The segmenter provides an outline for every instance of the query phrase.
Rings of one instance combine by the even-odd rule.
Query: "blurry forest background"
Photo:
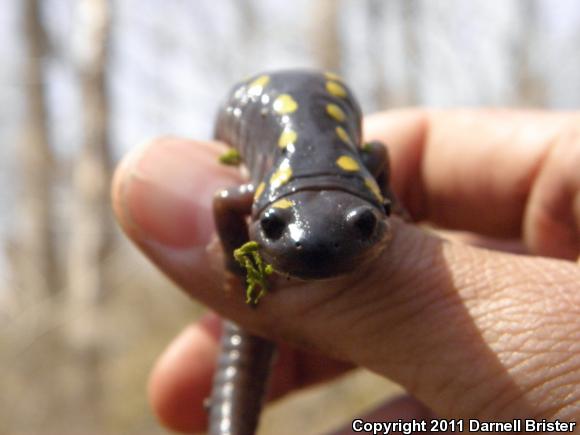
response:
[[[0,434],[165,434],[152,417],[145,395],[147,372],[170,338],[204,309],[189,301],[136,252],[119,233],[112,220],[107,194],[113,166],[123,153],[149,137],[166,134],[209,139],[217,103],[232,83],[259,70],[287,67],[315,67],[338,72],[352,85],[366,112],[409,105],[448,106],[526,106],[576,109],[580,101],[580,3],[573,0],[444,0],[432,3],[426,0],[164,0],[0,0],[0,310]],[[264,421],[262,434],[318,433],[335,427],[395,391],[392,385],[367,373],[358,373],[348,379],[276,406]]]

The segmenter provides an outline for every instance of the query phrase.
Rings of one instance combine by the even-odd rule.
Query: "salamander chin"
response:
[[[297,192],[271,204],[261,212],[259,218],[250,225],[250,237],[260,245],[260,252],[266,262],[273,265],[275,271],[302,279],[324,279],[346,274],[377,257],[384,248],[390,237],[390,226],[387,216],[375,206],[364,199],[350,193],[341,191],[314,190]]]

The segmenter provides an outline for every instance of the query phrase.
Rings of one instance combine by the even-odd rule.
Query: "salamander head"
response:
[[[273,203],[262,211],[257,219],[250,226],[250,237],[259,244],[261,254],[266,262],[270,264],[279,272],[303,279],[324,279],[348,273],[365,263],[377,257],[384,248],[390,236],[390,228],[387,215],[366,200],[350,193],[337,190],[298,191]]]

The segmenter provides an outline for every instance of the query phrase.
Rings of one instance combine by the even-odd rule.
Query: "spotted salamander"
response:
[[[214,216],[218,233],[226,256],[226,268],[240,275],[244,273],[235,261],[231,253],[250,240],[257,242],[260,257],[281,275],[305,280],[329,278],[350,272],[378,256],[390,238],[389,214],[398,206],[388,186],[389,169],[386,148],[379,142],[362,143],[361,110],[349,87],[336,74],[297,70],[288,70],[257,75],[234,86],[218,114],[215,137],[232,147],[240,156],[249,174],[249,184],[220,191],[214,199]],[[222,352],[218,363],[210,403],[209,434],[214,435],[246,435],[255,433],[275,346],[265,339],[251,335],[231,322],[226,322],[222,338]]]

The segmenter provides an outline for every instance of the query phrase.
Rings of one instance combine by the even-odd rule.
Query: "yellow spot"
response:
[[[279,147],[283,149],[285,148],[290,144],[291,144],[295,143],[297,139],[297,132],[289,128],[287,128],[282,131],[278,143]]]
[[[349,172],[358,171],[360,168],[358,163],[353,158],[349,156],[344,155],[342,156],[341,156],[337,159],[336,164],[342,169]]]
[[[338,105],[334,104],[327,104],[326,109],[327,114],[337,121],[340,122],[344,122],[346,118],[345,114],[341,108]]]
[[[261,182],[256,189],[255,192],[254,196],[254,200],[258,200],[264,191],[265,187],[265,183],[263,182]]]
[[[347,93],[344,87],[338,83],[334,81],[327,81],[326,86],[327,91],[332,95],[338,97],[342,98],[346,97]]]
[[[295,111],[298,107],[298,103],[288,94],[280,94],[275,100],[273,104],[274,111],[281,115],[291,113]]]
[[[270,81],[270,77],[266,75],[262,75],[257,78],[249,84],[248,93],[251,96],[259,96],[262,92],[264,88],[268,83]]]
[[[280,166],[273,174],[270,179],[270,184],[272,189],[275,189],[286,183],[291,178],[292,174],[292,170],[290,167],[289,163],[286,159]]]
[[[291,207],[295,205],[294,201],[284,198],[282,199],[281,199],[272,204],[272,207],[282,209],[286,209]]]
[[[369,177],[366,177],[364,181],[365,181],[365,184],[369,189],[375,196],[381,203],[383,200],[380,190],[376,182],[373,178]]]
[[[339,138],[344,142],[349,145],[353,146],[353,143],[350,137],[344,128],[337,126],[335,130]]]
[[[325,72],[324,74],[327,79],[337,81],[341,81],[342,79],[338,74],[331,72]]]

